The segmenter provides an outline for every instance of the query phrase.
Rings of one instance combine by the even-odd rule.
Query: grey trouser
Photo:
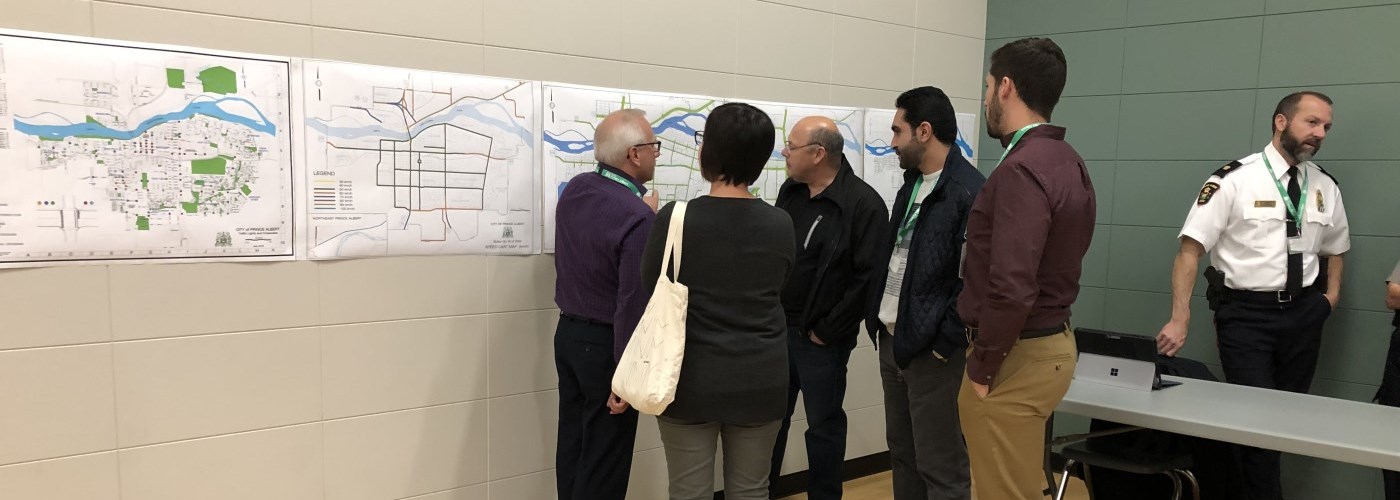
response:
[[[965,353],[961,350],[949,354],[945,360],[936,359],[932,354],[915,358],[906,369],[898,369],[893,356],[893,337],[882,333],[879,352],[880,369],[884,390],[887,444],[891,455],[894,500],[967,500],[970,496],[969,461],[960,425],[958,410],[958,396],[965,368]]]
[[[714,496],[714,466],[716,455],[717,441],[722,441],[724,464],[724,493],[727,500],[767,500],[771,457],[781,420],[754,425],[723,424],[716,422],[688,421],[662,416],[657,419],[665,451],[669,480],[669,495],[671,500],[712,500]]]

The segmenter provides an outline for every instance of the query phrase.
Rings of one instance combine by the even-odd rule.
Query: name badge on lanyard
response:
[[[1306,253],[1311,250],[1310,240],[1303,238],[1300,231],[1299,236],[1287,237],[1288,247],[1288,252],[1291,254],[1301,254]]]

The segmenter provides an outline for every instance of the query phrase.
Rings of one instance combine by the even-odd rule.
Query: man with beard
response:
[[[1303,393],[1307,393],[1315,371],[1324,322],[1338,304],[1344,253],[1349,250],[1349,227],[1338,185],[1332,176],[1310,161],[1320,148],[1333,121],[1332,99],[1316,91],[1292,93],[1279,102],[1272,117],[1272,141],[1260,152],[1221,167],[1208,180],[1193,204],[1179,237],[1182,243],[1172,271],[1172,317],[1157,336],[1158,350],[1173,357],[1185,344],[1197,264],[1201,255],[1209,251],[1212,266],[1204,272],[1211,285],[1207,295],[1215,314],[1215,326],[1221,363],[1228,383]],[[1280,452],[1242,447],[1239,454],[1249,498],[1281,500]]]
[[[1075,366],[1076,343],[1069,327],[1070,307],[1077,297],[1084,258],[1093,237],[1096,207],[1095,191],[1082,158],[1065,140],[1066,128],[1048,124],[1066,82],[1067,64],[1063,50],[1048,38],[1027,38],[1008,43],[991,54],[984,101],[988,133],[999,139],[1005,150],[968,216],[965,287],[958,299],[958,313],[967,324],[972,346],[958,398],[959,416],[966,440],[976,498],[1003,500],[1043,499],[1048,487],[1043,469],[1046,421],[1067,392]]]
[[[904,173],[904,183],[896,197],[888,231],[880,243],[879,258],[889,266],[875,273],[871,293],[866,326],[878,346],[887,425],[887,442],[891,457],[895,500],[968,499],[970,494],[968,457],[961,433],[956,401],[963,370],[967,342],[963,324],[956,312],[956,299],[962,287],[960,266],[969,209],[986,178],[954,146],[958,131],[954,110],[947,95],[938,88],[925,86],[908,91],[897,97],[892,142]]]

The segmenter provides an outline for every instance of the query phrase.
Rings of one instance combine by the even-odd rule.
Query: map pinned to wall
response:
[[[81,41],[0,34],[0,265],[30,265],[89,260],[292,258],[292,153],[287,131],[290,120],[288,62]]]
[[[663,205],[669,201],[688,200],[708,193],[711,185],[701,177],[699,169],[699,147],[694,138],[695,132],[703,130],[709,112],[728,100],[713,97],[666,94],[575,86],[550,83],[543,86],[543,144],[545,215],[545,252],[554,251],[555,211],[559,195],[575,175],[596,170],[592,138],[597,124],[608,114],[619,109],[631,108],[644,110],[657,138],[662,143],[655,178],[647,187],[657,191]],[[751,186],[756,196],[773,204],[786,177],[785,161],[781,151],[790,126],[803,117],[818,115],[830,117],[836,122],[846,140],[845,153],[859,175],[864,158],[860,155],[865,123],[863,109],[746,101],[768,113],[776,128],[774,149],[760,179]]]
[[[545,227],[545,252],[554,251],[554,217],[559,195],[575,175],[596,170],[593,146],[594,127],[608,114],[619,109],[632,108],[644,110],[657,138],[662,142],[661,155],[657,160],[655,177],[647,188],[657,191],[663,205],[669,201],[686,200],[708,193],[710,185],[700,176],[698,149],[693,133],[703,130],[709,111],[725,102],[717,98],[697,96],[672,95],[550,84],[543,86],[543,109],[542,156],[544,165]]]
[[[396,255],[473,254],[527,254],[536,252],[535,184],[536,82],[307,60],[303,67],[309,211],[307,219],[308,257],[326,259]]]
[[[888,209],[893,210],[893,204],[899,189],[903,183],[903,171],[900,166],[898,157],[890,143],[893,133],[891,128],[896,112],[892,110],[866,109],[865,113],[864,174],[863,179],[880,193],[885,200]],[[977,133],[977,119],[975,114],[956,113],[958,134],[955,145],[966,159],[976,165],[975,152]]]

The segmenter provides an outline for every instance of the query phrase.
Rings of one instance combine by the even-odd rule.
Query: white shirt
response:
[[[889,271],[886,284],[880,305],[878,319],[883,323],[890,334],[894,333],[894,327],[897,317],[900,292],[907,267],[909,246],[915,230],[911,230],[901,243],[897,244],[892,254],[889,264]],[[922,205],[923,201],[931,192],[941,176],[942,170],[929,174],[923,175],[923,180],[918,193],[910,193],[917,201],[911,211],[918,209]],[[898,226],[893,229],[897,232],[901,227]],[[894,207],[898,210],[904,207]],[[901,218],[900,224],[904,223]]]
[[[1225,274],[1225,285],[1233,290],[1276,291],[1285,288],[1289,245],[1286,229],[1287,207],[1263,159],[1267,153],[1275,177],[1286,188],[1289,181],[1288,165],[1271,142],[1263,151],[1240,160],[1239,166],[1222,175],[1214,175],[1208,180],[1188,214],[1180,236],[1189,237],[1201,243],[1209,253],[1211,264]],[[1302,193],[1305,223],[1295,247],[1303,256],[1303,286],[1310,286],[1318,276],[1318,256],[1341,255],[1350,249],[1349,227],[1339,188],[1332,178],[1310,161],[1297,164],[1300,173],[1299,187],[1307,180],[1307,192]]]

